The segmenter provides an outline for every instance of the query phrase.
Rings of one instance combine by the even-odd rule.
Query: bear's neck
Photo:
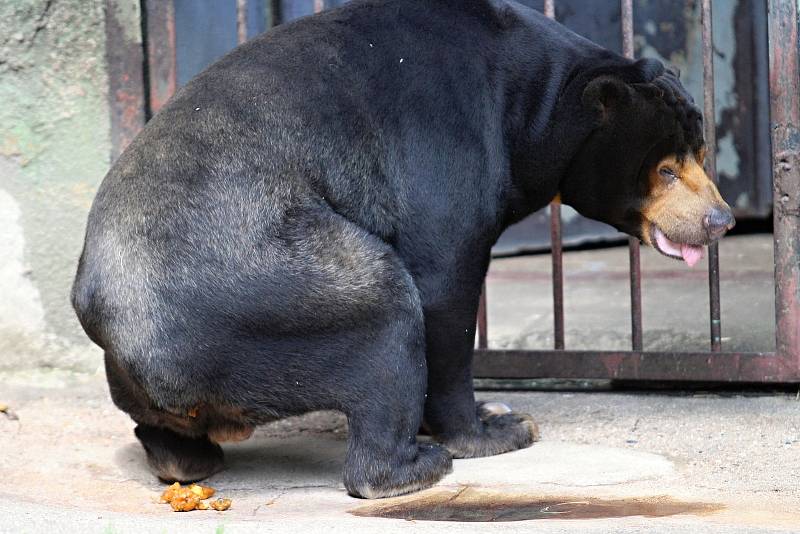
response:
[[[509,192],[504,212],[504,227],[509,225],[546,206],[559,192],[565,173],[584,142],[596,127],[596,118],[582,106],[582,93],[588,82],[600,74],[631,67],[632,61],[579,37],[568,50],[544,51],[544,57],[538,55],[535,62],[523,61],[518,65],[518,75],[524,79],[523,85],[531,89],[509,100],[507,107],[507,126],[511,171]]]

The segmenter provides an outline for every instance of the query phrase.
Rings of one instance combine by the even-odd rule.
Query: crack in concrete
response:
[[[452,502],[459,498],[462,494],[470,488],[470,486],[466,485],[467,486],[462,486],[459,490],[448,499],[447,498],[447,502]]]
[[[254,509],[253,514],[254,516],[260,507],[264,506],[266,507],[274,505],[278,500],[279,499],[288,493],[288,490],[279,492],[275,497],[274,497],[270,499],[261,505],[260,505]]]
[[[44,8],[40,15],[37,18],[34,28],[34,32],[28,40],[27,47],[30,48],[33,46],[37,38],[41,31],[47,26],[48,21],[44,20],[49,17],[50,12],[55,0],[46,0]]]

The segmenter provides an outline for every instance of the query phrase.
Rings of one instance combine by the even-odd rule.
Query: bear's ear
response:
[[[631,95],[631,88],[624,81],[617,77],[611,76],[601,76],[591,81],[586,87],[583,92],[582,99],[583,106],[587,109],[595,111],[602,121],[606,121],[617,110],[624,106],[630,101]]]

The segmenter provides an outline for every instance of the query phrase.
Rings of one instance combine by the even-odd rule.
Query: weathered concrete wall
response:
[[[101,362],[100,353],[84,335],[69,304],[69,291],[82,243],[87,212],[95,192],[108,167],[111,150],[107,69],[105,55],[105,2],[101,0],[0,0],[0,371],[39,367],[54,367],[93,372]],[[137,17],[128,17],[131,32],[139,32]],[[139,2],[131,1],[132,10]]]

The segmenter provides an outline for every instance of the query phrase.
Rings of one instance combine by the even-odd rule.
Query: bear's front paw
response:
[[[529,414],[515,413],[502,403],[491,402],[489,403],[478,403],[476,407],[477,416],[479,420],[477,432],[452,436],[442,439],[442,443],[455,458],[468,458],[490,456],[519,449],[528,447],[540,439],[538,426]]]

